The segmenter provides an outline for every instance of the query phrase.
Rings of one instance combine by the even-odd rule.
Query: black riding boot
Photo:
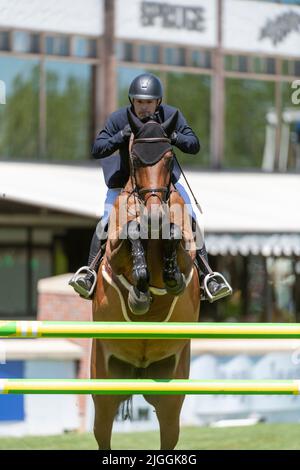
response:
[[[197,263],[203,274],[200,278],[201,280],[201,286],[207,299],[212,302],[221,298],[229,295],[232,293],[232,289],[228,283],[225,279],[224,276],[219,273],[213,272],[209,265],[207,251],[204,243],[203,246],[196,253],[196,259]]]
[[[97,271],[102,257],[101,244],[107,238],[104,235],[104,230],[101,228],[100,232],[96,229],[93,235],[90,247],[89,255],[88,260],[88,265],[81,268],[77,271],[69,283],[80,296],[86,299],[90,299],[93,293],[94,288],[96,284],[97,276]]]

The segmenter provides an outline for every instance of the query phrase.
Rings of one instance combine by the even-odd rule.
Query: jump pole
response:
[[[66,380],[46,379],[0,379],[0,394],[86,394],[109,395],[146,394],[144,395],[179,395],[183,394],[210,395],[300,395],[300,380],[224,380],[136,380],[84,379],[70,379]]]
[[[199,323],[175,323],[170,322],[166,323],[156,322],[147,323],[137,322],[69,322],[33,321],[0,321],[0,338],[36,338],[40,337],[49,338],[88,338],[111,339],[188,339],[194,338],[219,339],[295,339],[300,339],[300,324],[290,323]]]

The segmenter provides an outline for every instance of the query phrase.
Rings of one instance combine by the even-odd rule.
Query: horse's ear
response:
[[[164,130],[165,132],[168,136],[172,134],[172,133],[175,129],[177,123],[178,117],[178,110],[176,110],[167,121],[164,122],[161,126]]]
[[[143,126],[143,125],[139,119],[133,114],[129,108],[127,108],[127,113],[128,121],[132,131],[134,134],[135,135],[140,131]]]

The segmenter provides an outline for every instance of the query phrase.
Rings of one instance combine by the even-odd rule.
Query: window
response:
[[[116,46],[116,49],[117,59],[121,61],[126,61],[130,62],[134,60],[133,53],[133,44],[125,42],[118,42]]]
[[[275,65],[275,59],[271,58],[259,57],[252,57],[251,60],[251,69],[254,73],[271,74],[275,74],[276,70]]]
[[[287,60],[283,60],[282,62],[281,73],[284,75],[288,75],[298,77],[300,76],[300,61]]]
[[[38,53],[39,51],[39,35],[37,34],[32,34],[28,32],[20,31],[16,31],[14,32],[13,33],[13,37],[12,48],[15,52],[30,53]]]
[[[300,171],[300,129],[299,106],[292,101],[292,97],[295,90],[292,86],[292,82],[288,81],[286,82],[281,82],[280,86],[281,96],[281,118],[280,141],[279,164],[279,171]],[[274,169],[275,156],[273,153],[273,164],[271,169]]]
[[[74,55],[78,57],[96,57],[97,55],[97,44],[96,40],[94,40],[76,36],[74,39]]]
[[[237,55],[239,56],[233,55],[226,55],[225,58],[224,64],[225,70],[231,71],[244,72],[248,72],[249,70],[249,57],[247,56]]]
[[[2,228],[0,242],[0,318],[19,318],[33,316],[36,314],[37,301],[37,283],[39,279],[50,276],[52,272],[52,252],[51,248],[52,240],[52,233],[45,229],[34,230],[26,229],[12,229]]]
[[[0,50],[4,51],[8,51],[9,49],[9,33],[5,31],[0,31]]]
[[[138,48],[138,60],[139,62],[150,63],[159,63],[159,46],[145,45],[140,45]]]
[[[191,64],[193,67],[210,68],[211,68],[211,55],[209,51],[204,51],[194,50],[192,51],[191,52]]]
[[[66,56],[70,54],[70,41],[69,37],[65,36],[46,36],[45,40],[46,40],[45,46],[46,54],[53,55],[57,55]]]
[[[78,64],[61,61],[49,61],[45,62],[46,78],[46,121],[47,125],[46,132],[46,158],[49,160],[85,160],[89,158],[90,154],[90,130],[91,108],[91,66],[87,64]]]
[[[197,155],[188,155],[183,153],[178,149],[176,149],[176,154],[180,162],[189,167],[209,167],[210,124],[210,97],[211,81],[210,76],[190,74],[178,72],[166,72],[165,98],[164,102],[177,108],[184,114],[188,124],[193,130],[198,137],[201,143],[201,152]]]
[[[273,111],[275,103],[275,83],[263,81],[244,79],[226,79],[225,86],[226,102],[225,117],[225,166],[235,168],[262,168],[265,145],[266,130],[268,125],[268,113]]]
[[[168,47],[164,49],[164,63],[168,65],[183,66],[185,66],[185,49],[183,48],[174,48]]]
[[[30,59],[25,60],[12,57],[0,57],[1,80],[5,81],[6,89],[6,106],[0,106],[0,159],[31,160],[38,158],[39,150],[39,99],[40,77],[39,61]]]

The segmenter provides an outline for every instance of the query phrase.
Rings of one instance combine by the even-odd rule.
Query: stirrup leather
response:
[[[79,293],[82,297],[86,298],[90,298],[94,290],[97,280],[97,275],[96,271],[92,269],[88,266],[84,266],[80,268],[77,271],[70,280],[68,284],[72,286],[77,293]],[[86,275],[87,274],[89,274],[93,276],[93,281],[91,289],[87,293],[77,282],[79,277]]]
[[[203,282],[203,286],[204,292],[208,299],[210,303],[232,294],[232,288],[221,273],[217,272],[213,272],[211,273],[206,275]],[[220,278],[222,282],[226,285],[227,289],[225,292],[214,295],[212,295],[209,291],[208,286],[208,282],[213,278]]]

